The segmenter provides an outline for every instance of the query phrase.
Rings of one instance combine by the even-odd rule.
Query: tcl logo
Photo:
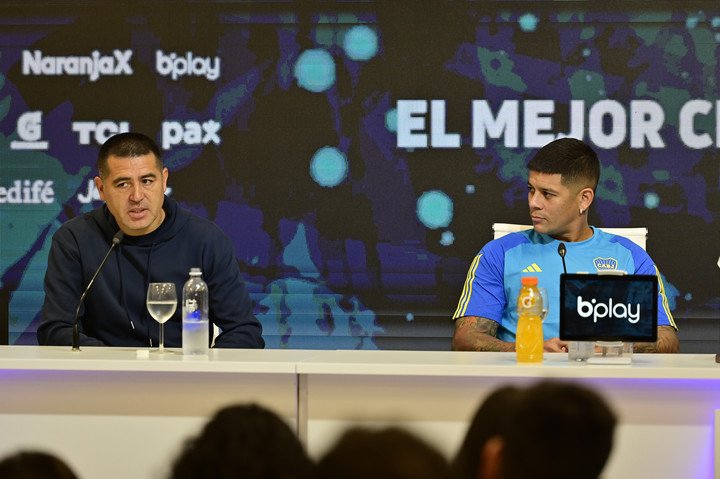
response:
[[[79,145],[90,145],[93,141],[101,146],[107,140],[115,134],[129,132],[130,123],[126,121],[117,122],[109,121],[92,122],[88,121],[72,122],[72,131],[77,132],[79,137]]]

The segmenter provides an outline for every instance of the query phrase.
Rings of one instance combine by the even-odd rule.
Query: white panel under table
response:
[[[398,425],[411,429],[435,445],[450,458],[454,455],[461,443],[469,422],[481,401],[499,386],[509,384],[525,386],[544,378],[581,382],[599,391],[611,403],[620,420],[613,453],[603,476],[607,479],[624,479],[628,477],[646,477],[675,479],[679,477],[711,477],[713,468],[713,426],[715,410],[720,402],[720,369],[709,355],[634,355],[632,365],[608,366],[569,362],[566,354],[547,354],[543,365],[517,365],[512,353],[417,352],[400,351],[336,351],[322,353],[297,365],[301,385],[306,384],[306,403],[299,406],[307,415],[307,443],[312,456],[320,456],[348,425]]]
[[[148,358],[138,358],[136,351],[114,348],[85,348],[79,353],[62,348],[10,346],[0,348],[0,432],[0,457],[21,449],[39,449],[57,454],[69,463],[81,477],[128,478],[164,478],[169,466],[186,438],[198,433],[205,421],[221,407],[232,404],[254,402],[264,405],[293,423],[296,415],[296,360],[308,353],[277,351],[212,350],[207,360],[186,360],[177,350],[161,357],[153,353]]]

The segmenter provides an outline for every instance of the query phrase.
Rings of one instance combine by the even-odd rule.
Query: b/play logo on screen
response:
[[[22,114],[17,121],[17,134],[20,140],[11,141],[10,148],[14,150],[48,150],[48,141],[42,141],[42,111],[33,111]]]
[[[115,49],[111,55],[104,55],[96,50],[86,56],[51,56],[45,55],[39,50],[30,51],[24,50],[22,56],[22,75],[41,75],[58,76],[64,75],[73,76],[87,76],[90,81],[96,81],[102,76],[133,75],[133,70],[130,63],[133,53],[131,49],[123,50]]]
[[[214,81],[218,79],[220,75],[220,57],[205,57],[197,56],[192,52],[189,51],[182,56],[174,52],[166,53],[161,50],[156,50],[156,70],[162,76],[169,76],[173,80],[177,80],[181,77],[188,76],[203,76],[210,81]]]
[[[598,319],[609,318],[625,319],[632,324],[636,324],[640,318],[640,304],[632,304],[614,303],[611,297],[607,303],[599,301],[594,298],[585,301],[582,296],[577,296],[577,312],[580,317],[584,318],[588,318],[592,317],[594,323],[597,323]]]

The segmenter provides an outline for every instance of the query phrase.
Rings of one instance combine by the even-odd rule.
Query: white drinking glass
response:
[[[150,283],[148,289],[146,302],[149,313],[159,324],[159,353],[164,353],[164,323],[173,316],[177,307],[177,297],[175,283]]]

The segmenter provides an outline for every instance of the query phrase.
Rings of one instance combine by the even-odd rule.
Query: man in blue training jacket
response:
[[[540,284],[547,288],[551,305],[543,324],[545,352],[567,352],[567,343],[559,339],[558,307],[559,301],[559,277],[563,270],[557,247],[563,241],[566,249],[567,272],[594,272],[610,268],[633,274],[657,274],[659,284],[658,307],[658,338],[656,343],[638,343],[633,347],[636,352],[675,353],[680,349],[677,331],[667,300],[661,275],[649,255],[640,247],[626,238],[606,233],[588,224],[588,209],[593,202],[600,175],[600,163],[594,151],[579,139],[561,138],[541,148],[528,164],[528,201],[533,228],[501,237],[486,244],[472,262],[454,315],[455,327],[452,345],[454,350],[500,351],[514,351],[517,316],[515,301],[519,292],[523,271],[532,265],[533,275],[538,276]]]
[[[99,176],[93,179],[105,206],[67,221],[53,236],[44,283],[45,295],[37,337],[40,345],[71,345],[75,313],[82,293],[110,247],[114,235],[120,230],[124,233],[123,239],[110,255],[80,310],[80,344],[87,346],[153,347],[158,345],[159,325],[149,314],[146,307],[146,292],[150,282],[174,282],[180,297],[191,267],[200,267],[209,289],[209,321],[221,329],[214,346],[228,348],[263,348],[262,327],[253,314],[251,301],[241,277],[231,241],[215,224],[184,209],[164,194],[167,187],[168,171],[163,165],[159,148],[151,138],[137,133],[122,133],[109,138],[100,149],[97,164]],[[180,347],[182,338],[181,308],[179,307],[165,326],[164,344],[169,347]]]

